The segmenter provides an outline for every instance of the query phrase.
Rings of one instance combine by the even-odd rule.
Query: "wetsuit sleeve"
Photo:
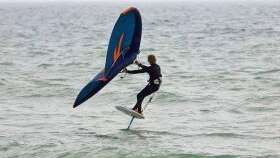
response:
[[[140,63],[140,64],[137,65],[142,68],[145,72],[149,72],[150,68],[149,66],[144,65]]]
[[[138,66],[142,69],[138,70],[130,70],[132,71],[128,70],[127,69],[127,73],[133,74],[142,73],[149,72],[149,66],[141,65],[143,64],[138,64]]]
[[[132,74],[143,73],[147,72],[143,69],[139,69],[141,70],[127,70],[127,73]]]

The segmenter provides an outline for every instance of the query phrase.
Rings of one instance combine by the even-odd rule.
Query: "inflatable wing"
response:
[[[115,25],[113,29],[108,47],[106,59],[105,68],[94,77],[80,92],[77,97],[73,106],[74,109],[76,107],[87,100],[94,95],[99,91],[107,84],[123,69],[127,66],[133,63],[139,53],[139,49],[141,40],[142,26],[141,16],[139,12],[136,8],[130,7],[122,12]]]

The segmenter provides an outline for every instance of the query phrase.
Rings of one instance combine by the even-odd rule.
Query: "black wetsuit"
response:
[[[142,73],[148,73],[149,75],[148,85],[142,90],[138,93],[137,98],[137,102],[135,106],[134,105],[133,110],[135,110],[137,109],[140,114],[142,111],[142,103],[145,97],[155,92],[159,89],[160,86],[162,81],[161,80],[162,75],[161,73],[160,66],[156,64],[151,64],[151,66],[146,66],[141,64],[137,65],[142,68],[138,70],[130,70],[132,71],[127,70],[127,73],[133,74]]]

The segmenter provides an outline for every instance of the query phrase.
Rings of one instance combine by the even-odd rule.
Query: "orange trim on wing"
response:
[[[121,54],[121,47],[124,35],[124,34],[123,32],[117,44],[117,46],[114,51],[113,56],[113,60],[114,62],[118,59]]]

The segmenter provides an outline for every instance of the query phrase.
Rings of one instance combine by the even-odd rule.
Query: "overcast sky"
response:
[[[5,3],[24,2],[29,2],[27,3],[34,2],[97,2],[95,1],[102,2],[122,2],[126,3],[141,2],[164,2],[181,1],[185,1],[202,2],[246,2],[252,3],[256,2],[267,3],[279,3],[280,1],[280,0],[0,0],[0,3]]]
[[[74,1],[78,2],[83,1],[102,1],[100,2],[105,1],[116,1],[123,2],[123,1],[127,2],[144,1],[161,1],[159,2],[166,1],[249,1],[247,2],[254,1],[271,1],[280,2],[280,0],[0,0],[2,2],[18,2],[16,1],[24,2],[28,2],[32,1],[37,2],[35,1],[42,2],[46,2],[50,1],[54,2],[65,1]]]

